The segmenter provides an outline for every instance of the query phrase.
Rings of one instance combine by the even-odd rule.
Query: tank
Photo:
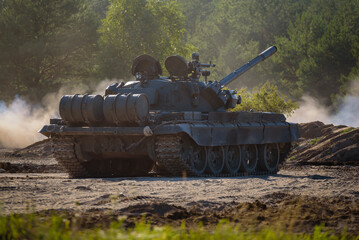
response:
[[[160,63],[153,57],[145,54],[137,57],[133,63],[131,71],[135,79],[134,81],[114,83],[106,88],[104,96],[83,94],[66,95],[61,98],[59,105],[60,118],[50,119],[50,124],[44,126],[39,132],[52,139],[54,156],[61,165],[65,167],[70,177],[113,177],[146,176],[150,174],[164,174],[172,176],[237,176],[267,174],[275,174],[290,151],[292,142],[299,138],[297,124],[287,122],[283,114],[263,112],[227,111],[242,102],[236,91],[224,87],[260,62],[271,56],[278,50],[273,46],[219,81],[208,81],[211,72],[205,68],[215,67],[213,63],[206,64],[200,62],[198,53],[192,54],[192,60],[188,62],[180,56],[176,55],[168,57],[164,64],[170,76],[163,77]]]

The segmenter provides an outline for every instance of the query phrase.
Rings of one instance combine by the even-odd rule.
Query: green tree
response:
[[[292,114],[294,110],[298,108],[298,103],[293,102],[284,95],[279,92],[278,88],[274,85],[267,81],[267,82],[260,87],[261,88],[256,87],[250,92],[245,88],[240,89],[237,93],[241,96],[242,102],[233,109],[233,111],[248,111],[252,110],[257,111],[261,111],[278,113],[282,113],[289,117]]]
[[[99,21],[97,15],[86,6],[82,0],[38,0],[34,1],[20,0],[0,0],[0,69],[1,99],[10,100],[15,94],[26,95],[35,100],[39,100],[45,93],[55,90],[62,82],[86,79],[91,75],[94,67],[93,54],[96,49],[97,35],[96,31]]]
[[[287,36],[287,29],[290,23],[295,20],[297,15],[304,11],[309,0],[301,1],[295,1],[273,0],[269,1],[255,0],[250,1],[242,0],[218,0],[216,4],[206,21],[197,23],[197,31],[189,37],[189,42],[193,42],[194,46],[199,46],[199,50],[202,56],[206,60],[213,60],[217,65],[212,75],[212,79],[218,80],[219,79],[248,61],[269,46],[275,44],[276,36]],[[267,62],[262,63],[247,73],[241,78],[231,84],[234,87],[247,86],[251,88],[272,78],[271,74],[274,67],[271,57]]]
[[[186,18],[186,28],[188,35],[188,41],[190,41],[192,37],[200,32],[200,30],[201,26],[209,20],[212,16],[211,14],[212,14],[216,7],[216,3],[219,1],[213,0],[177,0],[180,4],[181,9]]]
[[[130,76],[130,70],[133,59],[137,56],[144,53],[149,54],[162,61],[168,56],[175,54],[186,56],[193,50],[193,47],[185,42],[184,36],[185,30],[185,17],[181,12],[177,1],[171,0],[165,0],[161,1],[155,0],[111,0],[108,12],[106,17],[103,21],[99,31],[101,35],[100,44],[102,48],[101,63],[101,71],[105,77],[112,78],[126,78]]]
[[[282,88],[287,88],[287,92],[290,92],[293,97],[298,97],[305,93],[325,100],[328,105],[332,104],[335,99],[344,89],[349,80],[348,76],[352,73],[357,72],[359,60],[358,50],[359,42],[359,1],[345,0],[341,1],[329,0],[331,1],[316,0],[312,0],[310,6],[302,15],[298,16],[295,22],[288,27],[288,37],[280,37],[277,39],[281,52],[278,56],[274,58],[278,66],[277,70],[278,74],[278,78]]]

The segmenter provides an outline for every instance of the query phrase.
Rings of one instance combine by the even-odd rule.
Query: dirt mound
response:
[[[30,145],[22,149],[14,150],[13,152],[9,153],[8,152],[8,157],[25,158],[42,158],[51,157],[52,155],[51,139],[46,139],[41,141],[40,141]]]
[[[0,158],[12,158],[31,159],[44,158],[48,158],[52,157],[52,150],[51,141],[50,139],[46,139],[32,144],[24,148],[20,149],[1,149],[0,152]]]
[[[359,128],[354,128],[341,125],[339,126],[335,126],[331,124],[327,125],[321,122],[311,122],[309,123],[300,124],[299,127],[301,138],[295,146],[289,158],[289,162],[294,162],[299,164],[322,165],[359,165]]]
[[[203,209],[199,206],[194,206],[190,209],[188,209],[164,203],[146,204],[136,205],[120,210],[119,214],[127,216],[127,221],[131,221],[131,219],[138,219],[144,215],[151,222],[156,224],[160,223],[180,225],[182,221],[185,221],[187,226],[196,225],[201,222],[205,225],[209,226],[216,225],[222,218],[237,223],[244,228],[251,228],[258,229],[266,227],[272,227],[274,223],[278,224],[277,227],[283,230],[288,230],[296,232],[312,232],[315,225],[324,224],[328,229],[336,231],[339,233],[346,227],[348,231],[354,233],[359,231],[359,201],[347,197],[327,198],[320,198],[304,196],[299,196],[282,193],[274,193],[253,202],[241,203],[235,203],[217,208]]]
[[[0,173],[4,172],[11,173],[53,173],[64,172],[65,170],[62,166],[58,165],[56,161],[53,158],[52,154],[51,139],[46,139],[30,145],[22,149],[0,149]]]
[[[235,223],[241,228],[245,230],[252,229],[256,230],[268,227],[275,228],[286,231],[312,233],[315,225],[324,224],[325,229],[340,234],[345,228],[349,234],[356,234],[359,230],[359,201],[356,199],[351,199],[347,197],[327,198],[320,198],[304,196],[298,196],[279,192],[271,194],[253,202],[226,204],[217,208],[203,209],[200,205],[196,205],[189,209],[165,203],[155,203],[151,202],[134,205],[115,211],[105,211],[97,209],[88,210],[80,215],[77,213],[76,222],[85,228],[105,226],[109,224],[111,220],[122,219],[125,227],[134,227],[135,223],[140,220],[144,220],[149,222],[153,225],[159,226],[167,224],[178,227],[184,222],[187,227],[196,226],[200,223],[209,228],[215,227],[221,219],[226,219],[230,222]],[[75,212],[71,211],[55,211],[58,214],[64,213],[70,218],[74,217]],[[39,213],[47,215],[55,212],[48,210]]]
[[[329,134],[338,129],[347,128],[347,126],[341,125],[335,126],[332,124],[323,124],[325,123],[318,121],[314,121],[316,122],[312,122],[299,124],[299,132],[301,137],[304,138],[309,139],[321,137]]]
[[[22,163],[0,162],[0,173],[6,172],[9,173],[54,173],[63,172],[65,171],[62,166],[61,166],[57,164],[40,164]]]
[[[121,211],[127,215],[134,216],[138,216],[147,215],[145,216],[157,215],[162,217],[166,216],[172,218],[172,214],[175,212],[182,212],[186,210],[182,207],[180,207],[172,205],[165,203],[151,203],[149,204],[141,204],[130,206],[126,208],[123,208]]]
[[[356,233],[359,229],[359,202],[346,197],[326,198],[320,198],[304,196],[298,196],[281,193],[275,193],[264,197],[262,202],[257,200],[252,203],[247,203],[239,204],[225,211],[222,215],[232,221],[259,227],[272,226],[275,222],[279,228],[296,232],[309,232],[313,231],[313,226],[323,224],[329,229],[340,232],[345,225],[349,232]]]

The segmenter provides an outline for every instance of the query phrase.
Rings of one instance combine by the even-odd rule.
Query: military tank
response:
[[[67,170],[70,177],[112,177],[145,176],[151,171],[165,173],[174,176],[237,176],[263,174],[275,174],[289,152],[293,141],[299,137],[297,124],[287,122],[284,114],[262,112],[226,111],[241,103],[241,99],[235,90],[223,88],[254,66],[272,55],[278,50],[273,46],[219,81],[207,81],[210,71],[204,68],[216,67],[213,63],[206,64],[200,62],[198,53],[192,54],[192,60],[188,62],[180,56],[176,55],[168,57],[165,62],[169,77],[161,77],[162,69],[160,63],[150,55],[141,55],[134,60],[131,71],[135,78],[134,81],[116,83],[107,87],[104,96],[83,94],[66,95],[61,98],[59,106],[60,118],[50,119],[50,124],[44,126],[39,132],[52,139],[55,159]],[[204,77],[204,81],[200,81],[200,76]]]

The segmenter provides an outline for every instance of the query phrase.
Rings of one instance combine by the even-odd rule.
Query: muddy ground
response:
[[[70,217],[76,216],[83,226],[89,227],[108,224],[110,220],[121,218],[126,226],[132,226],[135,221],[146,215],[146,219],[157,225],[168,224],[178,226],[184,221],[188,226],[196,225],[200,222],[209,227],[213,226],[224,218],[245,228],[277,227],[286,230],[298,232],[312,232],[315,225],[324,224],[328,229],[340,234],[345,229],[351,234],[359,234],[359,146],[358,129],[328,125],[318,122],[302,124],[300,130],[303,138],[295,145],[291,155],[276,175],[226,178],[179,178],[157,177],[85,179],[69,179],[67,175],[52,157],[48,141],[43,141],[23,149],[0,149],[0,199],[4,214],[36,211],[40,214],[49,214],[54,212]]]

